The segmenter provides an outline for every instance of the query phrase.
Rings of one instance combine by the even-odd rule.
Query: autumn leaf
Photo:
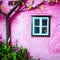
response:
[[[1,9],[4,9],[4,5],[1,5]]]
[[[32,0],[29,1],[32,3]]]
[[[29,10],[33,8],[32,7],[31,5],[29,6],[28,7]]]
[[[56,4],[57,3],[60,1],[56,0]]]
[[[50,2],[50,0],[47,1]]]
[[[44,10],[44,6],[42,4],[39,8],[42,10]]]
[[[22,5],[24,5],[24,2],[22,2]]]
[[[6,13],[7,13],[7,10],[6,9],[2,10]]]
[[[13,6],[15,4],[14,0],[13,2]]]

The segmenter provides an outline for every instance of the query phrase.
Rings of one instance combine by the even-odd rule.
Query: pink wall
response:
[[[26,11],[21,13],[17,13],[14,15],[15,16],[11,18],[11,37],[12,45],[16,45],[16,40],[18,40],[17,43],[18,41],[18,46],[22,46],[27,48],[31,55],[32,56],[35,58],[42,57],[42,60],[53,60],[54,57],[54,60],[58,60],[60,59],[59,57],[60,55],[60,42],[59,44],[60,40],[60,4],[51,5],[47,4],[42,5],[44,6],[44,9],[43,10],[39,9],[33,9],[35,10]],[[31,20],[32,22],[31,16],[34,15],[50,15],[51,16],[50,23],[51,23],[50,26],[50,34],[51,32],[50,37],[32,37],[31,34]],[[0,39],[4,41],[5,39],[6,41],[6,29],[5,20],[5,16],[4,16],[0,14],[0,34],[1,38]],[[6,0],[6,4],[5,2],[2,3],[4,3],[7,10],[9,11],[12,7],[11,6],[9,7],[6,5],[8,4],[7,1],[8,0]],[[51,57],[54,56],[53,58]],[[56,56],[56,59],[55,58]]]
[[[9,1],[13,1],[11,0],[3,0],[2,2],[2,6],[4,6],[4,8],[2,8],[2,11],[6,13],[7,14],[14,6],[13,4],[13,6],[9,6],[8,3]],[[5,11],[6,9],[6,12]]]
[[[5,26],[6,28],[5,21],[5,16],[1,14],[0,15],[0,40],[4,42],[5,42],[6,38],[6,29]]]
[[[60,4],[51,5],[45,4],[46,5],[42,5],[44,6],[44,10],[37,9],[29,11],[27,11],[20,13],[17,14],[16,17],[15,16],[13,20],[12,21],[11,26],[11,30],[12,36],[11,34],[12,44],[15,45],[16,45],[16,40],[18,40],[18,46],[22,46],[27,48],[32,56],[36,58],[40,57],[44,57],[47,58],[51,56],[51,55],[55,56],[53,55],[60,55],[60,42],[59,44],[60,40],[60,13],[59,15],[60,11],[59,8],[60,10]],[[51,32],[50,37],[32,37],[31,34],[31,20],[32,22],[31,16],[33,15],[50,15],[51,17],[50,22],[51,20],[50,24],[51,22],[50,27],[51,25],[50,30],[50,34]]]

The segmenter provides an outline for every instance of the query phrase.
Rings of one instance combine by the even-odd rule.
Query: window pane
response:
[[[35,24],[37,26],[41,25],[40,24],[39,19],[35,19],[34,25]]]
[[[42,19],[42,26],[47,26],[47,19]]]
[[[39,33],[39,27],[34,27],[34,33]]]
[[[42,34],[47,34],[47,27],[42,27]]]

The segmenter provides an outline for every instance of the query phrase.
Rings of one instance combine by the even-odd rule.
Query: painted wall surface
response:
[[[4,15],[0,14],[0,41],[1,41],[5,42],[6,38],[6,28],[5,19],[6,19]]]
[[[43,5],[44,9],[43,10],[39,9],[31,10],[32,11],[27,11],[20,13],[17,14],[16,17],[15,16],[11,23],[11,32],[12,36],[11,34],[12,44],[15,45],[16,45],[16,41],[17,39],[18,46],[22,46],[27,48],[32,56],[36,58],[41,57],[45,57],[46,59],[47,60],[49,58],[50,60],[54,60],[53,59],[49,57],[51,56],[56,56],[54,58],[58,60],[59,59],[60,59],[58,56],[60,56],[60,4],[50,5],[47,4]],[[31,25],[32,21],[31,23],[32,19],[32,15],[50,15],[51,16],[50,21],[50,37],[32,37],[31,34]]]
[[[30,53],[30,55],[34,57],[34,58],[38,58],[41,57],[41,60],[60,60],[60,4],[56,4],[52,5],[48,4],[43,4],[42,7],[43,5],[43,10],[38,8],[33,10],[23,12],[17,13],[13,16],[12,17],[10,20],[11,20],[11,37],[12,45],[16,45],[16,39],[17,41],[18,46],[22,46],[27,48]],[[50,37],[32,37],[31,34],[31,25],[32,21],[31,23],[32,19],[32,15],[50,15],[51,16],[50,23]],[[5,39],[6,41],[6,29],[5,26],[6,28],[5,21],[5,16],[4,16],[0,14],[0,39],[4,41]],[[8,11],[10,9],[9,7]],[[6,4],[5,6],[7,6]],[[6,1],[7,3],[7,0]]]

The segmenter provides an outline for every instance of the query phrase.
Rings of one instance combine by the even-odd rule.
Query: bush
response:
[[[32,59],[29,54],[26,48],[18,47],[12,47],[8,44],[5,44],[1,43],[0,46],[0,59],[3,60],[31,60]]]

